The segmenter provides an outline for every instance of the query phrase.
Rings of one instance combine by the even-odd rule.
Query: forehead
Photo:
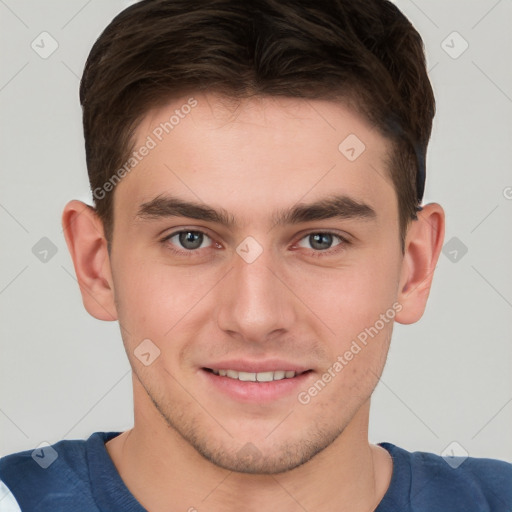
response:
[[[327,194],[346,193],[374,204],[377,210],[380,202],[393,199],[394,193],[386,167],[389,144],[368,122],[344,104],[327,101],[290,98],[260,97],[233,102],[217,95],[188,95],[148,112],[136,130],[134,150],[140,154],[138,160],[117,186],[114,202],[118,208],[136,210],[137,206],[161,194],[178,196],[235,211],[247,219],[278,206],[322,198]]]

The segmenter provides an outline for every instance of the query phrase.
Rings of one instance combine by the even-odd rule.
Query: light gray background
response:
[[[372,442],[389,441],[408,449],[441,453],[454,441],[472,456],[485,456],[512,461],[512,275],[512,182],[511,161],[512,133],[511,2],[491,0],[401,0],[396,2],[423,36],[438,109],[428,157],[428,175],[425,201],[441,202],[447,214],[446,243],[455,236],[469,251],[455,262],[443,253],[438,265],[427,311],[420,322],[411,326],[396,325],[388,362],[373,399],[370,434]],[[85,162],[78,95],[79,78],[92,43],[117,12],[134,2],[89,0],[18,1],[0,0],[2,63],[0,75],[1,157],[0,219],[2,230],[0,258],[1,357],[0,376],[0,455],[63,439],[86,438],[96,430],[125,430],[133,423],[130,370],[116,323],[99,322],[88,315],[84,309],[60,225],[61,208],[71,197],[90,201]],[[57,51],[43,60],[30,46],[46,30],[59,44]],[[50,238],[58,252],[44,263],[31,250],[42,237]],[[459,36],[448,36],[456,30],[470,46],[461,56],[453,58],[464,46]]]

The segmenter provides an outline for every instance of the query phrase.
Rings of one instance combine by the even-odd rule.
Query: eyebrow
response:
[[[349,219],[371,220],[377,217],[375,210],[365,203],[352,198],[346,195],[333,195],[312,203],[299,203],[288,209],[279,210],[272,215],[273,226],[303,223],[313,221],[329,219]],[[153,199],[140,205],[135,219],[146,220],[152,220],[171,217],[185,217],[219,224],[231,228],[239,226],[235,217],[223,208],[215,209],[206,205],[190,201],[186,201],[174,196],[160,195]]]

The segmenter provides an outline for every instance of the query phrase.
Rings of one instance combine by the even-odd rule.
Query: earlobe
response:
[[[432,203],[423,207],[422,211],[418,213],[418,219],[411,222],[406,239],[404,255],[398,293],[398,300],[402,305],[402,309],[395,317],[396,321],[403,324],[410,324],[418,321],[423,315],[431,287],[434,273],[442,247],[444,238],[445,220],[444,209],[438,204]]]
[[[62,224],[66,242],[72,258],[84,305],[87,311],[97,319],[110,321],[118,319],[115,306],[113,282],[110,266],[110,261],[102,222],[92,207],[78,200],[73,200],[66,204],[62,217]]]

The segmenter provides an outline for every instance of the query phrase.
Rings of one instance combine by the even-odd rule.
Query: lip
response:
[[[236,360],[222,361],[204,365],[203,368],[216,369],[228,369],[245,372],[256,373],[282,370],[289,371],[294,371],[297,373],[302,373],[311,369],[311,368],[282,360],[275,359],[263,361],[250,361],[239,359]]]
[[[209,392],[215,390],[235,401],[246,403],[267,403],[292,397],[295,399],[298,392],[306,387],[306,381],[310,379],[314,372],[309,368],[294,364],[276,360],[257,363],[239,360],[232,360],[216,363],[200,368],[199,374],[204,379]],[[282,370],[294,371],[299,374],[294,377],[270,382],[262,382],[242,381],[224,376],[217,375],[207,369],[228,369],[253,373]]]

